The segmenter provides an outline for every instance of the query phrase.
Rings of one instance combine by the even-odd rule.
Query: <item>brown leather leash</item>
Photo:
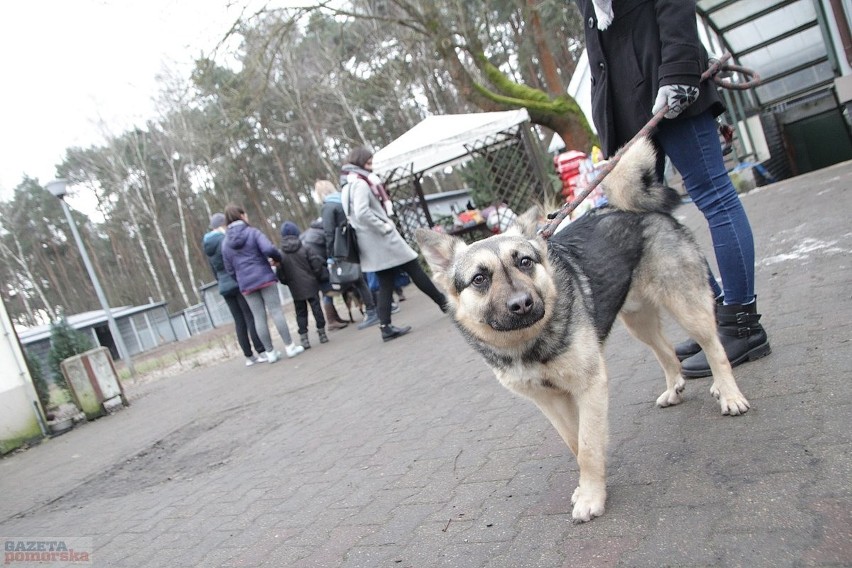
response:
[[[570,203],[566,203],[556,211],[550,213],[546,216],[550,221],[538,232],[545,239],[552,236],[559,224],[587,198],[607,175],[612,171],[623,155],[632,145],[635,141],[641,138],[650,137],[670,107],[666,105],[654,115],[627,144],[623,145],[596,173],[595,177],[584,190],[577,195]],[[736,65],[730,65],[726,62],[731,58],[731,54],[727,52],[718,59],[711,60],[710,66],[701,76],[701,84],[711,77],[718,86],[731,90],[746,90],[757,86],[760,82],[760,76],[753,70]],[[721,71],[735,73],[739,73],[747,79],[741,82],[734,82],[727,78],[722,78],[717,74]]]

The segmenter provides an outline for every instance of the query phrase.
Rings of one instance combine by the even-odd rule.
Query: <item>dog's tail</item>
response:
[[[648,138],[639,138],[630,146],[613,169],[601,183],[610,205],[621,210],[640,213],[649,212],[657,212],[670,213],[680,202],[680,197],[676,191],[658,181],[656,174],[656,151]]]

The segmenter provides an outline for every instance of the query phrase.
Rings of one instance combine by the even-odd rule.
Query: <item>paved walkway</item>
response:
[[[578,474],[574,459],[537,409],[503,389],[437,308],[413,288],[394,321],[415,326],[410,336],[382,345],[377,330],[344,329],[296,359],[246,369],[241,358],[131,389],[131,407],[0,461],[0,537],[83,537],[90,539],[95,566],[138,567],[219,566],[533,568],[583,566],[852,566],[852,434],[852,223],[852,162],[757,190],[743,197],[757,236],[759,304],[773,345],[773,355],[735,370],[740,386],[754,407],[742,418],[723,417],[709,394],[709,379],[689,380],[683,405],[659,410],[653,403],[665,384],[653,356],[618,325],[607,346],[611,379],[611,437],[606,515],[584,525],[572,525],[570,499]],[[685,204],[678,212],[707,247],[706,229],[694,206]],[[674,339],[682,335],[669,324]]]

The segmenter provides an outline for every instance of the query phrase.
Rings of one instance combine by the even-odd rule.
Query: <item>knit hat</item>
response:
[[[291,221],[285,221],[280,228],[280,232],[282,237],[287,236],[299,236],[300,231],[297,225]]]
[[[210,228],[213,229],[226,225],[226,218],[224,214],[220,212],[217,212],[210,217]]]

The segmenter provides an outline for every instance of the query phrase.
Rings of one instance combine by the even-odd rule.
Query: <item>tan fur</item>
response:
[[[593,315],[601,302],[581,266],[583,260],[557,248],[553,260],[548,254],[548,243],[537,234],[538,211],[531,210],[519,217],[515,226],[505,233],[468,245],[457,238],[424,229],[417,230],[416,238],[437,282],[447,295],[454,321],[470,343],[481,353],[504,387],[535,402],[577,458],[580,472],[579,483],[572,496],[574,522],[584,522],[603,513],[606,499],[605,463],[608,434],[608,380],[602,349]],[[642,218],[648,222],[634,237],[645,243],[629,279],[619,276],[628,295],[625,301],[608,309],[613,318],[616,310],[630,333],[650,346],[665,373],[666,389],[655,401],[660,408],[680,404],[685,383],[673,348],[661,331],[661,309],[667,309],[705,351],[714,377],[710,393],[719,400],[722,414],[737,415],[748,411],[748,402],[739,390],[716,332],[713,300],[706,282],[706,264],[693,240],[677,228],[675,220],[657,214]],[[640,212],[667,211],[662,187],[648,181],[655,159],[651,143],[641,142],[628,151],[607,180],[610,201],[620,209]],[[607,280],[598,271],[598,285]]]

